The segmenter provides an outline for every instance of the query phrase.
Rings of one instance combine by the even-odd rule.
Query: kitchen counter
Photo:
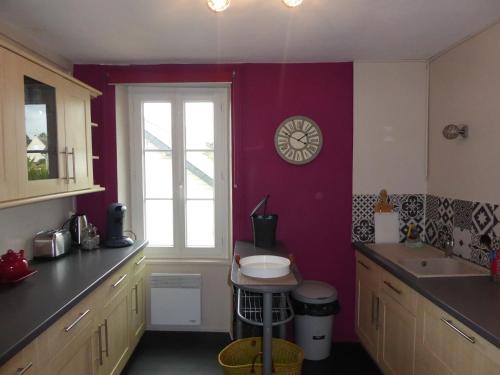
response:
[[[131,246],[122,248],[103,248],[92,251],[85,251],[77,250],[56,260],[30,262],[30,268],[35,269],[39,272],[19,284],[0,286],[0,366],[4,363],[45,330],[104,281],[116,270],[147,245],[146,241],[140,241]]]
[[[401,244],[366,244],[357,242],[353,244],[356,249],[386,270],[399,278],[415,290],[500,349],[500,285],[491,282],[489,277],[480,276],[466,277],[441,277],[417,278],[399,266],[395,262],[395,256],[399,253],[399,259],[425,257],[436,250],[427,246],[419,249],[411,249]]]

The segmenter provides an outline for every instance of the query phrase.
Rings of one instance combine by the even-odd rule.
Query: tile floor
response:
[[[220,333],[160,332],[146,332],[129,362],[122,375],[199,375],[222,374],[217,359],[218,353],[230,342],[229,335]],[[375,375],[380,373],[368,355],[359,344],[351,343],[333,344],[332,354],[328,359],[321,361],[304,361],[302,375]]]

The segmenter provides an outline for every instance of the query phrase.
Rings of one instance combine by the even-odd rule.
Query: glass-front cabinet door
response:
[[[15,88],[19,91],[16,96],[24,99],[17,106],[17,117],[24,120],[17,122],[18,156],[18,162],[25,161],[18,166],[19,180],[19,189],[21,196],[27,197],[51,194],[67,191],[71,176],[72,168],[69,152],[66,146],[64,123],[64,102],[61,90],[64,83],[63,79],[51,72],[23,59],[19,59],[19,64],[16,70],[17,84]]]
[[[6,201],[14,199],[17,195],[17,177],[16,148],[16,142],[14,142],[16,132],[15,123],[15,112],[13,102],[11,97],[6,89],[10,79],[7,69],[7,62],[9,58],[9,54],[2,48],[0,48],[0,140],[0,201]]]

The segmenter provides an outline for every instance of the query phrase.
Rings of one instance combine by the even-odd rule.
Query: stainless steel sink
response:
[[[424,258],[422,259],[403,259],[398,261],[399,264],[410,273],[419,278],[432,277],[454,277],[477,276],[488,276],[489,272],[487,269],[456,258]]]

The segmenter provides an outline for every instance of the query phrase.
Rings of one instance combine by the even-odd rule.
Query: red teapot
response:
[[[0,279],[6,280],[10,281],[18,279],[28,274],[29,272],[27,259],[24,256],[24,250],[20,250],[19,253],[9,249],[5,254],[1,256],[0,263]]]

